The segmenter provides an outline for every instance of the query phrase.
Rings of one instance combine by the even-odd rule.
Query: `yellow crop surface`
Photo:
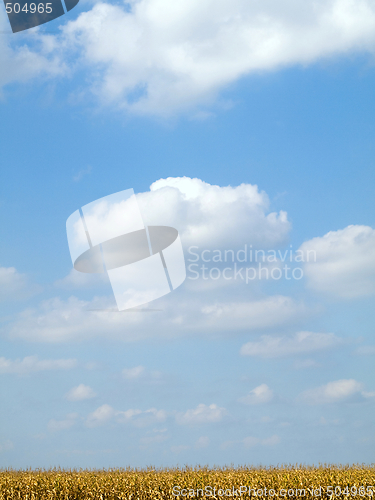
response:
[[[138,500],[200,498],[213,499],[228,498],[297,499],[305,498],[312,499],[375,499],[375,466],[356,465],[348,466],[322,465],[318,467],[289,466],[261,468],[249,467],[195,467],[155,469],[154,468],[140,469],[78,470],[0,470],[0,500],[20,499],[35,500],[59,499],[63,500],[84,499],[111,500],[123,499]]]

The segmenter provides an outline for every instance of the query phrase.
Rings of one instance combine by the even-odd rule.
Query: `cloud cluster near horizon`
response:
[[[132,408],[125,410],[117,410],[105,402],[85,417],[80,416],[76,413],[68,413],[64,419],[60,420],[52,419],[48,424],[49,430],[56,431],[67,430],[80,421],[88,428],[95,428],[111,424],[122,425],[130,424],[139,428],[144,428],[161,424],[165,425],[162,430],[153,429],[157,432],[164,433],[173,422],[180,426],[195,427],[220,424],[224,419],[232,420],[234,416],[233,409],[229,410],[214,403],[208,404],[200,403],[196,407],[181,411],[175,410],[167,411],[163,409],[151,408],[144,410]],[[329,382],[321,386],[312,388],[295,395],[293,399],[303,405],[321,405],[344,404],[353,402],[364,403],[375,398],[375,392],[364,391],[364,384],[354,379],[343,379]],[[246,396],[239,398],[238,402],[249,406],[264,406],[275,399],[274,391],[264,383],[249,392]],[[93,389],[82,384],[73,390],[85,393],[84,397],[69,399],[73,401],[80,401],[94,397]],[[267,417],[262,417],[262,422],[266,423],[271,420]],[[279,404],[282,403],[283,394],[279,394]]]

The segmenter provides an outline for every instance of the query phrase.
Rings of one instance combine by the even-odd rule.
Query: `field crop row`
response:
[[[196,498],[216,499],[223,498],[292,499],[329,499],[340,498],[344,499],[361,498],[375,500],[375,466],[354,465],[350,466],[337,466],[323,465],[318,467],[290,466],[262,468],[246,467],[227,467],[219,468],[195,467],[156,469],[152,468],[142,469],[78,470],[0,470],[0,500],[22,499],[29,500],[82,500],[86,499],[109,500],[148,500]]]

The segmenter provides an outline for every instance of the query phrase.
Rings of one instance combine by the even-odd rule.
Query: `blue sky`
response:
[[[256,464],[340,462],[373,462],[375,385],[374,364],[375,223],[374,218],[374,86],[375,9],[370,1],[363,0],[355,6],[346,1],[307,2],[301,7],[292,2],[196,2],[160,0],[126,3],[82,2],[66,16],[30,32],[0,35],[1,136],[0,233],[0,467],[93,467],[192,464]],[[188,269],[186,282],[174,292],[150,304],[161,311],[117,314],[97,313],[87,309],[114,304],[109,282],[73,273],[64,224],[71,213],[93,200],[131,187],[147,206],[146,219],[178,228],[189,267],[189,246],[199,252],[250,247],[284,252],[289,249],[315,250],[317,261],[300,263],[304,278],[289,280],[195,280]],[[0,26],[5,32],[10,29],[4,11],[0,10]],[[211,262],[206,265],[223,269],[224,265]]]

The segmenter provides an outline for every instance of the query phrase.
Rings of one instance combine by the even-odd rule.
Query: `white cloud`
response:
[[[61,62],[55,51],[57,40],[50,36],[46,36],[41,38],[32,36],[28,39],[28,44],[23,38],[23,43],[18,45],[14,40],[6,13],[4,9],[0,9],[0,30],[2,33],[0,37],[0,89],[6,85],[15,82],[25,82],[33,78],[40,77],[51,77],[61,75],[66,72],[66,68],[65,64]],[[9,32],[9,37],[4,33]]]
[[[89,427],[95,427],[106,423],[111,420],[121,424],[130,423],[134,424],[135,426],[142,427],[157,423],[164,422],[167,417],[167,413],[163,410],[158,410],[155,408],[151,408],[144,411],[137,409],[131,409],[124,411],[120,411],[116,410],[108,404],[104,404],[98,408],[87,417],[86,424]]]
[[[270,202],[266,193],[259,190],[258,185],[244,184],[235,187],[212,185],[198,178],[180,177],[174,178],[170,177],[166,179],[160,179],[152,184],[149,191],[137,194],[136,198],[143,221],[147,225],[168,225],[178,229],[186,251],[190,246],[201,247],[201,251],[207,249],[227,248],[229,241],[231,250],[236,250],[246,243],[249,247],[260,248],[273,248],[287,243],[291,226],[284,211],[269,213]],[[111,210],[107,214],[107,205],[104,201],[95,205],[89,216],[85,216],[86,223],[92,228],[100,228],[101,238],[118,233],[119,220],[131,216],[135,210],[132,204],[127,208],[126,202],[111,204]],[[82,273],[72,271],[68,277],[57,283],[75,285],[86,284],[88,278],[82,277]]]
[[[163,422],[167,419],[167,413],[163,410],[159,410],[155,408],[151,408],[143,411],[136,409],[132,409],[125,411],[120,411],[116,412],[117,421],[120,423],[131,423],[138,427],[143,427]]]
[[[289,297],[273,296],[261,299],[235,302],[213,301],[208,294],[201,298],[196,294],[171,295],[158,301],[157,311],[144,314],[138,311],[123,313],[116,312],[111,299],[95,299],[91,302],[83,301],[71,296],[67,301],[57,298],[43,301],[37,309],[28,309],[19,314],[14,322],[2,330],[12,338],[22,338],[29,341],[57,342],[85,340],[103,336],[132,341],[139,341],[152,337],[168,337],[194,334],[198,329],[202,333],[220,333],[226,331],[231,334],[235,331],[251,331],[276,327],[290,324],[306,315],[306,308]],[[151,377],[156,377],[156,373],[151,373]]]
[[[73,359],[43,360],[39,360],[37,356],[28,356],[22,359],[9,360],[3,357],[0,358],[0,374],[12,373],[13,374],[23,375],[41,371],[60,370],[66,370],[71,369],[77,366],[77,361]]]
[[[2,328],[12,337],[51,342],[87,339],[104,335],[131,340],[140,340],[150,336],[190,333],[197,329],[201,331],[250,330],[274,327],[287,324],[306,314],[306,308],[289,297],[278,295],[244,300],[241,291],[237,292],[238,300],[232,290],[244,287],[244,282],[217,287],[224,291],[220,295],[212,285],[211,292],[198,297],[196,293],[206,291],[206,282],[200,278],[199,283],[187,280],[177,299],[174,294],[158,300],[157,323],[154,314],[116,314],[114,298],[95,298],[90,303],[71,296],[67,301],[56,298],[43,301],[37,308],[25,310],[17,316],[14,322]],[[200,180],[185,177],[162,179],[152,184],[149,192],[136,195],[146,225],[168,225],[178,228],[186,249],[191,243],[201,249],[222,247],[226,248],[229,240],[232,249],[243,248],[245,242],[250,246],[265,248],[284,244],[289,234],[290,226],[285,212],[268,213],[269,200],[266,194],[250,184],[222,187],[208,184]],[[87,286],[89,282],[83,274],[73,270],[68,277],[55,283],[59,286]]]
[[[56,36],[37,33],[25,33],[22,46],[11,48],[10,37],[0,37],[0,86],[40,76],[48,77],[66,75],[68,64],[71,71],[86,68],[91,75],[85,80],[93,82],[90,89],[102,105],[109,105],[135,113],[167,116],[178,111],[200,108],[198,116],[210,115],[202,106],[211,105],[222,90],[246,75],[273,70],[298,64],[307,65],[326,57],[358,51],[373,51],[375,38],[375,7],[372,0],[306,0],[300,3],[293,0],[267,0],[260,2],[250,2],[246,0],[179,0],[132,0],[125,5],[96,2],[91,10],[82,13],[75,19],[62,26],[62,34]],[[3,9],[0,13],[0,29],[11,29]]]
[[[308,286],[313,290],[344,298],[354,298],[375,293],[375,230],[367,226],[351,225],[341,230],[332,231],[321,237],[317,237],[304,243],[300,248],[305,256],[310,251],[311,260],[303,265]],[[316,255],[316,262],[313,261],[314,251]]]
[[[231,249],[236,249],[246,243],[256,248],[270,248],[284,244],[288,238],[290,227],[286,212],[268,213],[269,207],[269,198],[264,191],[260,192],[257,185],[243,184],[236,186],[224,186],[212,185],[197,178],[182,177],[157,180],[150,187],[150,191],[138,194],[137,199],[145,224],[150,225],[169,225],[178,229],[185,249],[192,245],[200,247],[202,251],[207,248],[228,248],[228,241]]]
[[[162,379],[162,373],[159,371],[152,371],[148,370],[143,366],[140,365],[135,367],[129,368],[124,368],[121,373],[123,378],[128,381],[140,381],[148,383],[159,383]]]
[[[63,27],[62,51],[68,47],[76,53],[81,67],[85,66],[92,71],[92,91],[103,104],[112,104],[135,113],[165,115],[201,104],[210,104],[220,91],[243,76],[298,64],[310,64],[322,58],[357,51],[373,51],[375,38],[375,7],[372,0],[307,0],[300,2],[293,0],[265,0],[261,2],[250,2],[246,0],[179,0],[133,0],[125,6],[96,2],[92,10],[83,13]]]
[[[51,419],[48,423],[48,429],[53,432],[58,431],[65,430],[69,429],[74,426],[79,416],[75,413],[69,413],[64,420],[59,420]]]
[[[357,348],[356,353],[360,355],[375,355],[375,345],[367,345],[365,346],[361,346]]]
[[[96,394],[91,387],[87,386],[83,384],[79,384],[78,386],[73,388],[66,394],[66,398],[70,401],[80,401],[90,399],[96,396]]]
[[[177,423],[184,425],[199,424],[212,423],[221,421],[226,412],[225,408],[218,407],[216,404],[207,405],[203,404],[199,404],[196,409],[190,409],[183,413],[177,413],[176,418]]]
[[[79,182],[84,177],[87,175],[91,174],[92,168],[90,165],[83,169],[82,169],[72,177],[74,182]]]
[[[362,393],[361,393],[363,397],[368,398],[375,398],[375,391],[362,391]]]
[[[281,296],[272,296],[259,300],[255,300],[246,302],[224,303],[219,302],[211,305],[203,306],[202,311],[206,318],[206,327],[212,326],[218,330],[222,330],[226,329],[231,330],[237,328],[253,330],[275,327],[290,323],[306,312],[305,308],[289,297]]]
[[[330,382],[322,386],[304,391],[299,398],[309,404],[315,405],[320,404],[340,403],[341,402],[353,400],[360,400],[364,398],[372,398],[375,393],[367,392],[363,391],[363,384],[353,379],[344,379],[336,381]]]
[[[145,368],[142,366],[136,366],[138,367],[124,369],[122,370],[122,374],[125,379],[138,379],[143,376],[145,372]]]
[[[26,287],[27,281],[26,275],[18,273],[16,269],[13,267],[8,268],[0,267],[0,299],[7,298],[9,294],[13,295],[24,289]]]
[[[94,412],[90,413],[86,421],[86,424],[90,427],[95,427],[100,425],[108,421],[115,415],[115,411],[110,405],[106,404],[104,404],[96,409]]]
[[[273,391],[265,384],[261,384],[249,392],[249,394],[239,399],[240,402],[251,405],[255,405],[262,404],[270,402],[273,398]]]
[[[116,413],[120,415],[124,421],[126,420],[130,420],[134,417],[138,416],[138,415],[142,414],[142,411],[138,409],[129,409],[129,410],[117,412]]]
[[[41,290],[39,286],[30,284],[27,276],[18,272],[14,267],[4,268],[6,267],[0,267],[0,301],[24,299],[29,297],[34,294]]]
[[[142,322],[142,314],[122,314],[104,310],[110,305],[108,300],[101,301],[96,299],[90,302],[80,300],[75,297],[71,297],[65,301],[58,298],[53,298],[42,302],[38,309],[27,309],[20,314],[15,322],[10,326],[9,336],[48,342],[56,342],[91,338],[108,334],[110,331],[114,336],[124,331],[124,326],[131,328]],[[130,339],[134,339],[135,335],[132,330],[125,335]],[[113,308],[112,300],[110,304]]]
[[[261,336],[261,340],[247,343],[241,347],[240,353],[245,356],[249,356],[265,358],[275,358],[328,349],[338,346],[343,341],[332,333],[317,333],[302,331],[291,337],[275,337],[268,335]]]
[[[67,301],[56,298],[43,301],[38,308],[28,309],[19,314],[13,323],[2,328],[12,337],[51,342],[87,339],[104,335],[131,340],[140,340],[150,336],[192,333],[197,330],[210,332],[228,330],[250,330],[275,327],[291,323],[306,313],[306,308],[289,297],[279,295],[243,300],[243,294],[236,296],[232,290],[241,288],[243,282],[225,287],[219,286],[224,292],[220,295],[213,286],[211,292],[198,297],[197,292],[206,290],[206,282],[201,279],[199,283],[189,280],[177,299],[174,294],[158,300],[157,323],[154,314],[115,314],[116,307],[113,298],[95,298],[91,303],[71,296]],[[193,244],[201,249],[226,247],[229,241],[233,249],[242,248],[245,240],[248,245],[264,248],[284,244],[288,236],[290,226],[285,212],[268,213],[269,200],[266,194],[250,184],[222,187],[208,184],[199,179],[182,178],[161,179],[152,185],[149,192],[136,195],[144,221],[148,225],[168,225],[178,228],[185,247]],[[83,274],[73,270],[69,276],[57,282],[57,286],[88,286],[88,281]],[[132,376],[130,372],[124,372],[124,376]]]

